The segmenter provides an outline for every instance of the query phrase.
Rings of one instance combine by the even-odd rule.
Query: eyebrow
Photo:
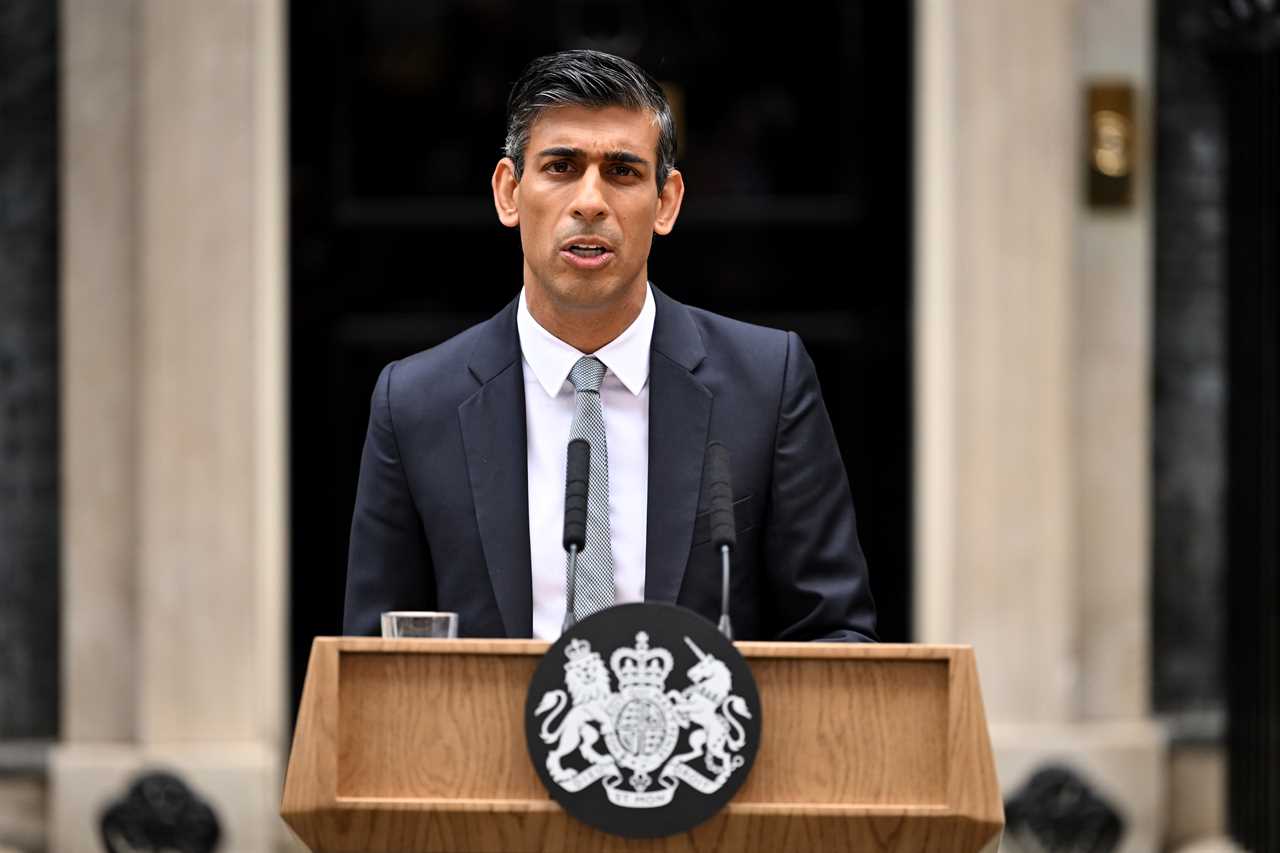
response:
[[[648,166],[649,162],[644,158],[631,152],[620,150],[604,152],[603,159],[607,161],[643,165]],[[559,146],[545,149],[539,152],[537,156],[542,157],[549,156],[579,158],[585,158],[587,154],[583,150],[571,147]]]

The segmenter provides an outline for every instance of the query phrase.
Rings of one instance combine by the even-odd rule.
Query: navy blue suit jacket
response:
[[[812,362],[797,335],[732,320],[676,302],[654,287],[656,310],[649,380],[649,468],[645,599],[682,605],[715,622],[720,610],[720,562],[709,541],[708,502],[701,485],[705,446],[714,439],[730,450],[738,533],[733,562],[731,612],[736,639],[815,640],[875,640],[875,614],[847,479]],[[456,610],[460,636],[530,638],[532,621],[524,384],[514,299],[501,313],[437,346],[384,367],[375,385],[352,522],[343,633],[377,634],[382,610]]]

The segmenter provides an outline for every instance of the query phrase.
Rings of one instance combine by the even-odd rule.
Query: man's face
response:
[[[659,195],[655,178],[658,129],[649,112],[618,107],[595,109],[574,105],[546,109],[532,125],[522,180],[515,182],[512,162],[504,158],[494,175],[495,202],[504,225],[519,227],[525,262],[525,284],[533,296],[553,302],[560,311],[608,309],[641,298],[647,277],[647,261],[654,232],[668,234],[674,224],[683,190],[682,178],[674,171]]]

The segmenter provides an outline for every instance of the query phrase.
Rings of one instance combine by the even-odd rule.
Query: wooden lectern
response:
[[[996,851],[1004,820],[972,649],[960,646],[742,642],[736,645],[754,670],[763,708],[763,737],[749,778],[724,810],[689,833],[651,840],[627,840],[599,832],[569,817],[544,789],[526,752],[524,720],[526,689],[547,643],[538,641],[319,638],[314,641],[285,784],[281,815],[312,851],[476,851],[486,853],[549,851],[911,851]]]

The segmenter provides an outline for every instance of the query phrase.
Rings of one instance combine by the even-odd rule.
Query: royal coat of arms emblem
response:
[[[753,716],[746,700],[733,692],[733,674],[727,663],[702,650],[689,635],[682,638],[696,660],[686,671],[688,686],[680,690],[666,688],[676,660],[668,649],[651,646],[649,634],[642,630],[634,634],[634,645],[617,648],[610,654],[608,666],[587,639],[575,638],[564,647],[564,689],[545,690],[533,713],[540,721],[539,738],[549,748],[544,764],[552,782],[572,794],[601,781],[609,802],[626,809],[649,809],[669,805],[682,782],[704,795],[717,793],[745,762],[740,752],[748,741],[744,724]],[[573,767],[565,762],[574,755]],[[677,753],[683,739],[686,748]]]

